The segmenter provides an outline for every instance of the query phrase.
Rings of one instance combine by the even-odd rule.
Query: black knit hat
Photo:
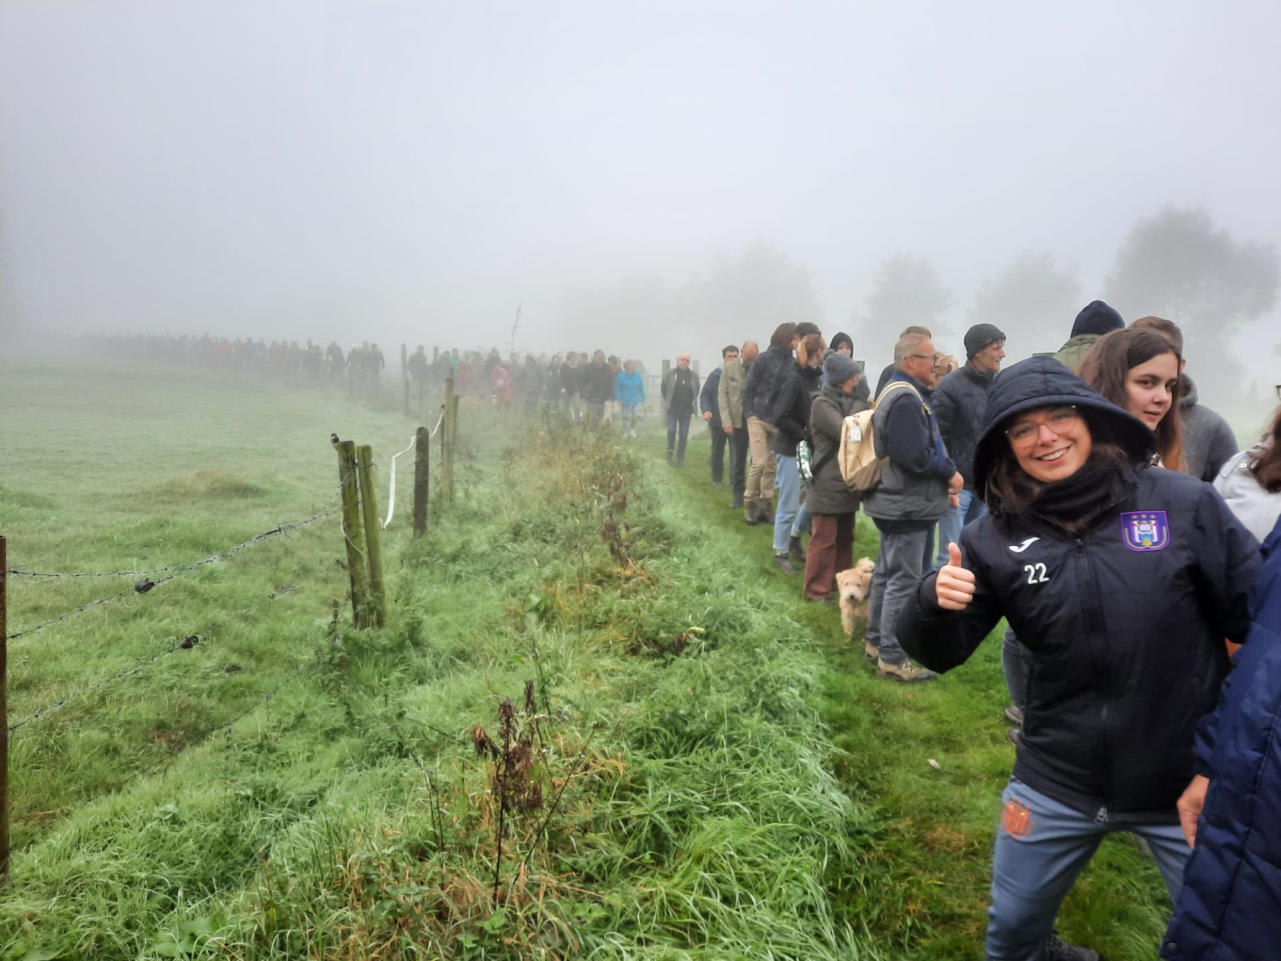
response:
[[[967,358],[971,358],[976,354],[993,343],[1006,341],[1006,335],[994,325],[987,323],[980,323],[971,327],[964,336],[964,342]]]
[[[1071,333],[1072,337],[1087,334],[1103,335],[1111,331],[1123,328],[1125,324],[1120,314],[1104,301],[1096,300],[1086,305],[1076,316]]]

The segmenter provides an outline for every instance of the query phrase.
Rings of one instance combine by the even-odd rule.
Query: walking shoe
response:
[[[786,574],[793,574],[798,573],[792,564],[788,554],[784,552],[774,554],[774,565],[781,571]]]
[[[1042,956],[1042,961],[1102,961],[1101,955],[1095,950],[1082,946],[1069,944],[1052,934],[1047,940]]]
[[[1023,722],[1023,711],[1011,703],[1003,709],[1003,716],[1008,723],[1018,726],[1022,726]]]
[[[895,664],[878,657],[877,666],[879,676],[893,679],[905,683],[912,683],[937,679],[937,674],[908,660],[900,664]]]
[[[1017,728],[1009,728],[1005,734],[1005,738],[1009,743],[1017,748],[1019,744],[1021,733],[1020,729],[1016,727]]]
[[[731,510],[743,508],[744,505],[742,499],[736,499],[732,500],[728,506]]]
[[[864,652],[865,656],[871,663],[876,664],[879,660],[879,649],[874,645],[869,642],[865,641]]]
[[[666,458],[669,463],[673,460],[674,451],[669,449],[666,453]]]
[[[806,553],[801,543],[801,534],[790,536],[788,551],[789,557],[794,561],[798,563],[804,563],[806,559]]]

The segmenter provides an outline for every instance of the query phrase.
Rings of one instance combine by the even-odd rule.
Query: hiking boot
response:
[[[797,563],[804,563],[806,559],[806,553],[801,542],[801,535],[792,535],[789,541],[788,554],[791,559]]]
[[[674,451],[669,449],[666,453],[666,458],[669,463],[673,460]]]
[[[1005,739],[1013,746],[1018,747],[1021,735],[1021,732],[1019,728],[1015,727],[1016,728],[1009,728],[1005,735]]]
[[[912,683],[937,679],[937,674],[908,660],[900,664],[895,664],[878,657],[877,666],[879,676],[893,679],[905,683]]]
[[[1082,946],[1069,944],[1052,934],[1047,940],[1042,955],[1042,961],[1102,961],[1101,955],[1095,950]]]
[[[758,514],[758,518],[761,523],[773,524],[774,514],[772,500],[771,498],[763,498],[756,501],[756,507]]]
[[[728,506],[730,510],[740,509],[744,507],[743,499],[736,499],[732,500]]]
[[[744,503],[744,523],[755,526],[761,523],[757,499],[747,499]]]
[[[865,640],[864,653],[867,660],[875,665],[879,660],[879,649],[874,645],[866,641]]]
[[[1003,717],[1009,723],[1021,727],[1023,723],[1023,711],[1011,703],[1003,709]]]
[[[784,552],[774,554],[774,565],[781,571],[786,574],[793,574],[797,573],[796,569],[792,564],[788,554]]]

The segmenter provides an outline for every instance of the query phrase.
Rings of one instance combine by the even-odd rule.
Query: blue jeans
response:
[[[1122,827],[1109,823],[1105,809],[1093,816],[1077,811],[1011,778],[1002,796],[1002,811],[996,834],[986,947],[987,961],[1039,961],[1060,905],[1105,835],[1117,830],[1129,830],[1147,841],[1173,900],[1178,895],[1185,861],[1191,853],[1179,824],[1128,824]]]
[[[888,663],[901,664],[909,658],[897,640],[896,626],[899,615],[916,589],[921,576],[925,553],[924,548],[928,534],[926,530],[906,533],[881,533],[880,546],[869,589],[869,617],[865,640],[878,649],[880,658]]]
[[[802,483],[794,456],[775,454],[777,462],[775,477],[775,486],[778,494],[774,520],[773,546],[776,553],[784,553],[788,551],[790,538],[809,530],[812,518],[808,506],[800,506]]]
[[[677,464],[683,464],[691,416],[690,412],[678,413],[668,410],[667,415],[667,451],[669,458],[675,450]],[[676,446],[676,438],[679,430],[679,444]]]
[[[949,508],[939,520],[937,555],[932,568],[938,570],[948,561],[948,546],[949,542],[958,543],[963,526],[987,513],[987,506],[974,490],[964,487],[959,496],[959,507]]]

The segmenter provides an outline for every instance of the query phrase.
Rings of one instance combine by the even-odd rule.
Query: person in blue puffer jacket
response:
[[[1194,850],[1185,868],[1184,881],[1160,954],[1169,961],[1265,961],[1276,958],[1281,944],[1281,760],[1281,580],[1281,520],[1263,543],[1263,569],[1250,597],[1251,627],[1225,687],[1219,708],[1198,741],[1198,775],[1178,802],[1186,835]]]
[[[1199,723],[1214,710],[1229,663],[1223,639],[1244,642],[1248,626],[1247,598],[1259,568],[1258,544],[1210,485],[1183,473],[1147,466],[1155,441],[1147,425],[1107,400],[1052,358],[1034,357],[1007,368],[992,385],[974,458],[974,480],[991,512],[965,527],[944,568],[923,578],[899,621],[899,641],[912,657],[935,671],[944,672],[964,662],[1004,616],[1029,652],[1024,726],[996,834],[986,947],[989,961],[1097,960],[1097,952],[1059,941],[1052,931],[1058,907],[1106,834],[1125,829],[1147,840],[1172,899],[1177,899],[1189,850],[1175,804],[1197,772],[1193,749]]]

